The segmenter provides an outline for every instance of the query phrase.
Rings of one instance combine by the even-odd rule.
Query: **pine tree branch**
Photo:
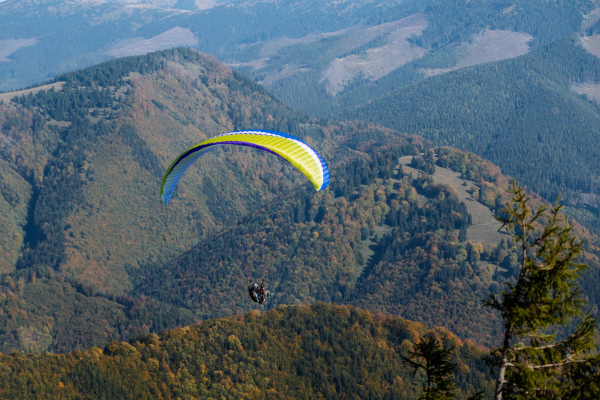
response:
[[[548,345],[542,346],[534,346],[514,347],[512,351],[535,350],[533,351],[552,349],[563,345],[567,345],[576,341],[584,337],[590,333],[594,331],[597,325],[597,319],[589,315],[581,322],[581,325],[572,334],[560,341],[556,343]],[[525,334],[521,335],[533,338],[535,339],[550,335]]]
[[[498,219],[502,224],[502,228],[512,233],[516,245],[520,250],[520,269],[516,282],[498,296],[490,295],[484,305],[500,311],[505,328],[503,344],[492,351],[493,362],[498,368],[494,400],[502,400],[504,394],[511,396],[518,392],[527,395],[533,386],[543,381],[547,389],[533,389],[558,395],[571,379],[572,369],[563,366],[589,362],[596,342],[594,335],[598,321],[590,315],[585,316],[583,309],[585,301],[576,281],[588,267],[578,262],[583,250],[583,244],[573,234],[573,227],[561,211],[564,206],[559,204],[559,198],[554,206],[548,207],[542,204],[537,210],[528,204],[531,200],[514,179],[511,187],[506,191],[512,195],[512,201],[505,204],[502,216]],[[571,319],[584,317],[573,334],[557,342],[556,334],[546,335],[537,332],[553,326],[565,326]],[[528,346],[517,347],[511,342],[520,337],[529,337]],[[592,373],[598,373],[598,365],[594,364]],[[556,376],[556,380],[545,380]],[[573,367],[578,371],[582,367]]]
[[[577,363],[583,363],[589,361],[585,359],[570,360],[566,359],[564,359],[564,360],[558,363],[541,365],[535,366],[529,366],[527,367],[531,369],[534,370],[540,369],[551,368]]]
[[[540,369],[551,368],[577,363],[584,363],[590,360],[585,359],[581,359],[571,360],[572,357],[568,357],[557,363],[540,365],[525,365],[525,367],[531,370],[536,370]],[[518,364],[507,362],[505,365],[508,367],[513,367],[513,368],[518,366]]]

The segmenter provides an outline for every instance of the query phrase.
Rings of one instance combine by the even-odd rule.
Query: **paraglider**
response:
[[[229,144],[253,147],[272,153],[286,160],[303,173],[313,184],[318,192],[329,185],[329,174],[327,166],[319,154],[304,142],[292,136],[273,131],[259,130],[247,130],[226,133],[206,140],[187,150],[175,159],[164,175],[161,185],[161,198],[164,204],[168,203],[178,183],[187,169],[200,157],[207,152],[223,145]]]
[[[266,299],[266,297],[271,297],[271,291],[265,290],[264,285],[264,281],[263,279],[259,288],[258,283],[253,283],[251,278],[247,278],[249,279],[248,291],[251,298],[255,302],[262,304]]]
[[[329,183],[329,174],[327,166],[319,154],[304,142],[292,136],[273,131],[261,130],[245,130],[226,133],[203,141],[180,154],[172,163],[167,170],[162,180],[160,193],[163,205],[169,202],[178,183],[188,168],[200,157],[209,151],[221,146],[228,144],[252,147],[272,153],[288,161],[309,179],[317,191],[323,190]],[[260,287],[249,278],[250,283],[248,287],[249,294],[252,300],[260,304],[264,303],[267,297],[271,296],[271,292],[265,289],[263,280]]]

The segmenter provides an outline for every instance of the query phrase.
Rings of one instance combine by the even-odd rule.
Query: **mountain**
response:
[[[496,166],[473,155],[447,147],[435,148],[425,140],[366,123],[336,123],[313,119],[289,109],[258,85],[214,59],[190,49],[177,49],[111,61],[59,77],[44,87],[1,96],[1,195],[2,251],[0,351],[44,352],[82,349],[151,332],[160,332],[209,318],[245,314],[255,307],[247,298],[246,277],[263,278],[274,293],[264,308],[324,301],[356,305],[447,328],[482,345],[494,343],[500,323],[479,301],[515,273],[516,249],[494,219],[506,197],[503,191],[509,180]],[[301,138],[321,152],[332,173],[329,189],[316,193],[299,171],[266,153],[236,147],[216,151],[200,160],[187,172],[170,203],[160,207],[160,178],[174,157],[200,140],[229,130],[248,128],[276,129]],[[598,280],[598,239],[582,227],[578,235],[587,240],[586,259],[591,268],[584,285],[592,306],[600,302],[594,286]]]
[[[291,196],[294,188],[307,182],[294,168],[267,154],[239,148],[218,151],[205,160],[200,160],[187,174],[168,207],[161,207],[159,195],[160,179],[173,158],[183,150],[207,137],[234,129],[260,128],[284,131],[304,139],[335,165],[357,152],[348,145],[365,142],[380,146],[397,135],[362,124],[332,124],[311,119],[291,110],[254,83],[208,56],[189,50],[181,49],[122,59],[61,76],[49,85],[18,93],[4,94],[0,104],[2,172],[1,200],[2,260],[3,335],[2,350],[40,351],[82,348],[152,330],[159,331],[198,320],[197,312],[140,295],[130,296],[145,270],[171,261],[214,233],[282,195]]]
[[[412,286],[399,300],[367,303],[369,309],[385,309],[395,304],[406,305],[408,299],[427,293],[436,285],[456,279],[465,281],[479,275],[484,283],[473,286],[473,296],[457,296],[444,302],[443,309],[452,309],[463,301],[483,295],[493,281],[488,267],[482,270],[457,256],[469,245],[459,242],[456,234],[470,225],[468,210],[449,186],[411,178],[398,169],[397,161],[400,156],[414,153],[414,146],[406,145],[379,152],[368,150],[371,156],[353,161],[337,169],[329,191],[318,193],[299,191],[241,220],[236,226],[208,239],[176,259],[162,266],[147,269],[134,291],[138,296],[144,295],[175,306],[196,310],[203,317],[244,312],[245,276],[264,277],[274,294],[268,305],[295,304],[318,301],[345,303],[363,302],[366,295],[380,293],[382,288],[365,290],[362,286],[368,281],[381,279],[377,268],[390,245],[384,242],[398,236],[408,238],[393,267],[405,270],[414,264],[418,272],[412,276],[385,280],[386,285]],[[410,306],[413,318],[434,326],[457,327],[461,316],[486,313],[476,301],[451,318],[421,312],[439,299],[429,298]],[[469,326],[471,337],[487,343],[495,327],[482,327],[475,323]],[[430,275],[439,267],[441,262],[448,274],[429,281],[419,282],[421,274]],[[443,251],[429,254],[431,245],[423,246],[432,239]],[[377,248],[369,258],[365,251],[370,245]],[[402,316],[404,308],[393,310]]]
[[[1,236],[3,284],[2,293],[9,318],[3,319],[3,349],[17,348],[35,350],[80,348],[127,336],[151,326],[161,330],[194,320],[192,314],[149,299],[127,297],[133,286],[130,277],[141,265],[165,263],[209,235],[305,181],[295,169],[264,153],[230,148],[206,160],[200,160],[181,183],[169,207],[160,207],[159,184],[165,169],[182,150],[210,136],[238,128],[258,128],[284,130],[314,145],[327,159],[334,150],[342,161],[349,149],[337,149],[327,137],[341,131],[349,133],[361,131],[354,125],[324,125],[292,111],[252,82],[210,57],[182,49],[134,58],[126,58],[60,77],[43,91],[32,90],[19,97],[5,93],[0,106],[1,136]],[[75,334],[66,327],[81,324],[94,324],[94,328]]]
[[[299,41],[271,56],[268,43],[261,51],[265,58],[236,66],[239,70],[253,77],[293,107],[315,116],[328,116],[374,100],[402,87],[426,80],[433,76],[477,65],[515,58],[553,42],[577,35],[584,37],[591,52],[597,52],[599,38],[591,26],[597,26],[599,3],[595,1],[553,2],[525,1],[497,1],[475,2],[450,1],[442,2],[400,2],[394,11],[387,14],[383,23],[358,27],[344,32],[334,32],[311,46]]]
[[[245,312],[245,276],[264,277],[269,289],[275,293],[268,303],[267,308],[283,304],[299,304],[318,301],[352,304],[371,310],[381,310],[432,326],[441,326],[483,345],[490,345],[498,340],[499,320],[480,301],[490,293],[499,291],[505,281],[518,273],[518,250],[510,236],[496,231],[501,227],[495,219],[507,198],[504,190],[508,185],[508,179],[499,173],[498,168],[472,155],[446,148],[438,150],[436,165],[425,161],[419,166],[413,144],[376,151],[372,148],[363,148],[369,156],[348,162],[334,170],[330,191],[315,193],[300,190],[239,221],[236,226],[218,233],[166,264],[141,270],[133,294],[157,299],[164,303],[194,311],[202,318]],[[577,235],[588,241],[586,260],[591,269],[584,284],[592,306],[596,304],[595,283],[598,279],[599,253],[598,238],[584,228],[580,228]],[[432,177],[422,170],[433,170]],[[542,201],[538,196],[533,196],[538,204]]]
[[[70,399],[105,398],[117,399],[214,398],[229,396],[237,398],[343,398],[353,396],[364,398],[395,398],[418,399],[421,393],[422,374],[415,375],[401,360],[422,337],[436,337],[447,348],[453,347],[452,359],[457,365],[458,394],[463,396],[481,390],[489,394],[494,388],[482,358],[485,352],[468,341],[462,341],[444,329],[427,330],[423,325],[345,306],[335,306],[319,303],[311,306],[288,307],[282,306],[263,314],[255,312],[242,316],[206,321],[198,325],[175,329],[160,336],[154,334],[141,337],[128,343],[113,342],[103,349],[95,348],[61,355],[45,354],[24,356],[17,353],[1,356],[0,395],[5,398],[34,397]]]
[[[550,201],[554,201],[560,193],[570,207],[569,212],[576,216],[591,229],[598,231],[600,219],[600,166],[596,161],[598,140],[600,136],[600,108],[597,103],[573,91],[574,87],[594,86],[594,82],[600,82],[600,60],[586,51],[579,39],[565,39],[540,48],[526,55],[510,60],[462,69],[433,77],[413,85],[403,87],[390,94],[339,114],[340,119],[354,118],[378,123],[405,132],[419,134],[436,143],[458,147],[475,153],[499,166],[504,173],[513,176]]]
[[[321,2],[313,0],[243,1],[182,0],[146,1],[104,1],[8,0],[0,4],[0,25],[7,27],[0,34],[0,90],[12,90],[50,79],[61,73],[81,68],[116,57],[138,55],[179,46],[188,46],[212,55],[261,82],[291,105],[319,113],[319,108],[310,105],[331,100],[331,94],[340,93],[353,84],[375,82],[395,70],[407,66],[403,80],[419,80],[426,76],[419,69],[459,67],[513,57],[534,48],[579,32],[592,36],[597,28],[596,2],[591,0],[540,2],[533,0],[497,0],[482,2],[415,0],[399,2],[390,0]]]
[[[82,282],[92,280],[99,290],[122,294],[129,286],[126,270],[150,262],[163,262],[189,247],[214,229],[225,226],[302,180],[291,167],[263,154],[242,150],[224,151],[223,160],[199,161],[198,168],[191,170],[169,207],[161,207],[157,190],[164,171],[175,157],[185,148],[211,136],[237,128],[254,127],[281,129],[315,143],[310,134],[322,140],[326,126],[317,125],[287,108],[257,86],[214,60],[190,50],[179,50],[135,59],[127,59],[62,77],[63,89],[21,97],[3,107],[7,119],[12,115],[24,124],[25,112],[32,120],[23,129],[4,123],[6,160],[34,187],[30,199],[24,198],[19,204],[34,201],[28,211],[31,217],[25,225],[20,219],[26,247],[22,265],[40,265],[53,268]],[[132,70],[143,75],[129,81]],[[42,147],[39,157],[35,152],[35,145]],[[321,150],[327,157],[330,151],[324,146]]]

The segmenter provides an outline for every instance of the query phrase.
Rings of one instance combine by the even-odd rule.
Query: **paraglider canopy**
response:
[[[245,130],[226,133],[206,140],[187,150],[175,159],[164,175],[161,186],[161,198],[164,204],[170,200],[174,190],[182,176],[192,163],[205,153],[211,150],[226,144],[248,146],[270,152],[285,159],[303,173],[313,184],[318,192],[327,187],[329,182],[329,174],[327,166],[319,154],[304,142],[292,136],[273,131],[259,130]]]

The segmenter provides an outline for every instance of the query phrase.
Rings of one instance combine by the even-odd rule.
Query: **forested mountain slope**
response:
[[[202,237],[217,228],[225,226],[303,181],[292,167],[268,155],[248,150],[228,149],[207,160],[203,159],[187,174],[168,207],[161,207],[158,193],[162,176],[172,159],[188,147],[204,139],[233,129],[258,128],[283,130],[304,139],[328,158],[333,141],[326,138],[333,134],[326,125],[318,124],[290,110],[251,82],[232,72],[229,68],[191,50],[180,50],[120,61],[61,77],[67,82],[61,91],[46,92],[19,98],[3,106],[3,157],[26,181],[24,196],[12,195],[11,229],[20,229],[27,245],[19,268],[28,267],[52,268],[81,282],[89,282],[106,292],[123,293],[129,287],[126,270],[150,262],[163,262],[194,244]],[[30,202],[29,219],[25,224],[21,207]],[[139,75],[129,80],[130,73]]]
[[[438,74],[475,65],[517,57],[539,47],[578,34],[597,45],[599,39],[590,26],[597,22],[598,1],[482,1],[466,2],[453,1],[405,1],[397,3],[389,11],[379,5],[383,19],[372,18],[348,30],[319,36],[314,35],[294,40],[280,40],[262,45],[259,61],[252,57],[248,62],[234,64],[239,70],[254,78],[293,107],[313,115],[324,116],[377,99],[401,87],[421,81]]]
[[[480,300],[492,292],[497,292],[504,281],[517,273],[518,250],[507,235],[491,242],[476,237],[466,240],[472,219],[464,202],[460,200],[454,187],[434,180],[425,171],[451,168],[460,174],[473,199],[488,208],[492,217],[499,214],[501,204],[506,200],[507,178],[494,166],[472,155],[445,148],[438,150],[437,167],[431,157],[416,157],[413,165],[421,171],[417,176],[398,169],[398,157],[418,153],[419,146],[405,144],[387,149],[360,146],[367,155],[333,169],[330,190],[318,193],[300,190],[243,219],[234,227],[214,235],[180,257],[162,266],[142,268],[134,293],[192,311],[202,318],[244,312],[250,304],[244,303],[246,276],[263,277],[275,295],[266,303],[267,308],[282,304],[297,304],[319,301],[355,304],[369,310],[382,310],[433,326],[442,326],[481,344],[489,344],[496,340],[499,322],[490,310],[483,308]],[[592,269],[586,278],[592,304],[597,304],[593,284],[598,278],[598,239],[583,228],[577,233],[588,241],[586,260]],[[373,243],[373,253],[368,257],[363,245],[369,238]]]
[[[467,208],[452,186],[429,177],[438,168],[455,171],[455,178],[463,181],[474,199],[497,214],[507,181],[496,167],[470,154],[447,148],[434,148],[422,139],[364,123],[333,123],[315,120],[292,111],[257,85],[211,58],[191,50],[179,49],[113,61],[60,77],[63,88],[17,98],[2,105],[1,244],[4,255],[0,285],[0,351],[42,352],[81,349],[150,332],[159,332],[207,318],[244,313],[254,308],[247,296],[245,276],[263,277],[274,294],[265,307],[319,301],[358,304],[365,309],[378,309],[455,331],[462,338],[471,338],[480,344],[490,343],[497,331],[498,321],[478,302],[514,272],[516,252],[510,243],[465,242],[472,221]],[[176,155],[204,138],[230,130],[247,128],[276,129],[302,138],[321,152],[331,170],[330,188],[317,194],[301,173],[275,157],[254,150],[233,148],[214,152],[196,163],[187,173],[170,203],[161,208],[159,194],[161,175]],[[592,266],[586,288],[592,304],[598,304],[595,238],[582,230],[581,237],[589,238],[587,260]],[[399,157],[413,157],[411,175],[399,168]]]
[[[419,241],[439,230],[439,237],[432,237],[448,246],[448,255],[438,254],[444,261],[454,265],[453,253],[465,248],[465,244],[460,245],[454,231],[469,226],[469,218],[465,205],[457,199],[452,188],[412,179],[401,172],[394,174],[398,156],[415,152],[414,146],[405,145],[381,152],[367,151],[371,155],[351,162],[333,171],[335,177],[328,191],[317,193],[299,191],[240,221],[237,226],[211,237],[177,259],[163,266],[140,271],[144,277],[134,292],[178,306],[195,310],[202,316],[226,315],[244,310],[248,305],[243,299],[247,296],[245,276],[264,277],[275,295],[266,306],[322,301],[349,302],[357,301],[365,294],[355,288],[357,283],[370,276],[370,268],[377,263],[375,259],[366,260],[361,243],[379,226],[397,227],[404,237],[416,239],[403,255],[418,246],[423,246]],[[453,322],[433,319],[418,315],[429,323],[445,326]],[[413,291],[429,291],[429,283],[413,286]],[[430,260],[421,259],[422,267],[428,270],[435,267]],[[461,267],[448,265],[447,269],[457,268],[457,274],[465,278],[472,274],[458,272]],[[480,307],[473,303],[474,308],[464,309],[467,313],[481,312]],[[422,200],[416,195],[418,189],[428,197]],[[399,212],[401,216],[391,218]]]
[[[176,155],[207,137],[235,129],[260,128],[281,130],[302,138],[329,159],[333,151],[340,161],[351,151],[344,147],[345,135],[363,131],[366,140],[371,129],[350,124],[332,125],[317,122],[290,110],[258,86],[212,58],[190,50],[181,49],[134,58],[126,58],[59,77],[63,89],[38,92],[0,105],[1,138],[0,212],[3,284],[2,289],[5,310],[3,350],[14,348],[36,350],[86,347],[153,327],[160,330],[192,320],[171,307],[158,304],[155,300],[126,297],[132,286],[130,275],[142,265],[165,263],[214,231],[230,224],[306,180],[303,175],[276,157],[247,149],[229,149],[212,153],[209,160],[201,160],[188,172],[168,207],[161,207],[159,193],[161,176]],[[72,337],[62,327],[82,325],[80,333]],[[94,324],[94,329],[86,330],[86,323]]]
[[[511,60],[469,68],[434,77],[420,83],[399,89],[392,94],[339,115],[341,119],[354,118],[376,122],[401,131],[422,135],[436,143],[454,146],[473,152],[495,163],[507,174],[514,176],[550,201],[555,200],[560,191],[565,202],[581,210],[590,207],[591,213],[588,217],[589,227],[597,230],[600,201],[600,165],[597,161],[600,138],[600,109],[597,104],[571,91],[573,83],[600,82],[600,60],[586,52],[577,39],[566,39],[541,48],[527,55]]]
[[[479,390],[490,393],[493,384],[482,359],[484,351],[467,341],[463,342],[444,329],[427,330],[423,325],[343,306],[333,306],[319,303],[311,306],[288,307],[282,306],[261,315],[255,312],[242,316],[206,321],[201,324],[177,329],[159,336],[153,334],[125,343],[114,342],[102,349],[96,348],[60,355],[24,355],[16,354],[0,356],[0,396],[5,398],[84,399],[108,398],[112,399],[225,398],[250,399],[286,399],[349,398],[356,395],[362,398],[393,398],[416,399],[422,394],[423,374],[414,375],[402,359],[422,337],[429,336],[440,340],[446,349],[455,346],[451,358],[457,365],[458,394],[464,396]]]

